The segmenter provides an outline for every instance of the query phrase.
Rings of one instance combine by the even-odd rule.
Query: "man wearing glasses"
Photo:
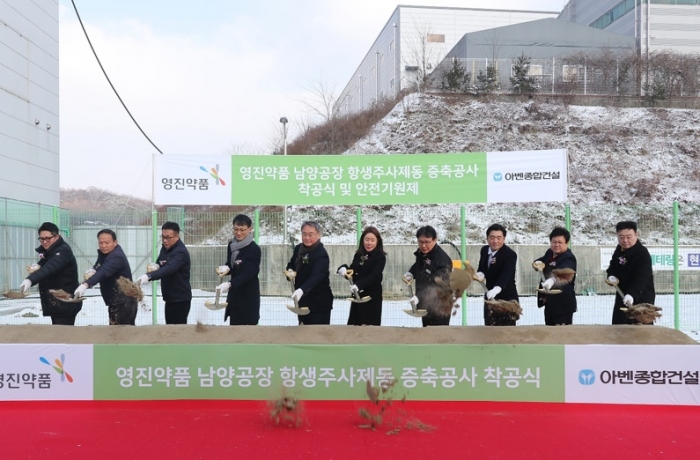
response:
[[[425,309],[429,313],[421,318],[423,327],[432,326],[449,326],[451,316],[442,314],[441,305],[444,301],[438,293],[443,290],[441,286],[449,286],[450,274],[452,270],[452,260],[437,243],[437,231],[430,225],[418,228],[416,235],[418,250],[414,252],[415,262],[403,276],[404,281],[409,283],[415,280],[415,295],[409,301],[419,309]],[[447,301],[452,302],[451,296]]]
[[[260,317],[260,297],[259,274],[261,259],[261,249],[253,240],[251,219],[242,213],[233,218],[233,231],[234,237],[229,243],[227,249],[227,257],[225,265],[218,267],[217,272],[222,275],[231,274],[230,281],[224,282],[216,288],[222,294],[228,293],[224,320],[229,319],[230,325],[257,325]]]
[[[156,262],[159,268],[138,278],[138,283],[143,284],[155,280],[161,280],[161,290],[165,305],[165,316],[166,324],[186,324],[191,305],[192,293],[190,282],[190,271],[191,265],[189,253],[185,245],[179,238],[180,228],[176,222],[167,222],[162,225],[162,247]]]
[[[72,303],[61,302],[52,296],[48,291],[61,289],[69,293],[73,292],[79,285],[77,263],[70,247],[59,234],[59,229],[54,223],[44,222],[38,229],[40,246],[35,249],[39,256],[39,260],[37,264],[40,268],[32,272],[21,284],[20,291],[24,293],[33,285],[39,284],[39,289],[43,315],[51,317],[52,324],[65,325],[74,325],[76,316],[82,307],[82,302]]]
[[[301,226],[302,242],[294,248],[293,254],[286,268],[288,272],[296,272],[294,283],[295,289],[292,298],[297,300],[300,307],[308,307],[310,311],[308,315],[298,316],[299,324],[330,324],[330,320],[333,301],[333,296],[330,285],[329,257],[327,252],[320,241],[321,231],[319,224],[313,221],[304,221]]]

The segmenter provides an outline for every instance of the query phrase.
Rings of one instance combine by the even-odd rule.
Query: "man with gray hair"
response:
[[[300,307],[309,307],[309,314],[298,317],[299,324],[330,324],[330,319],[333,301],[333,296],[330,285],[329,256],[320,240],[322,232],[318,223],[313,221],[304,221],[301,228],[302,243],[295,247],[291,258],[286,268],[290,278],[290,272],[294,274],[294,285],[295,289],[292,298],[298,302]]]

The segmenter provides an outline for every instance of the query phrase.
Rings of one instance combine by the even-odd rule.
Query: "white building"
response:
[[[59,33],[58,0],[0,0],[0,197],[50,205],[59,205]]]
[[[624,35],[635,37],[638,51],[645,56],[648,52],[668,50],[686,54],[700,52],[700,0],[569,0],[559,17],[568,21],[593,27]]]
[[[417,76],[424,68],[428,71],[437,65],[466,33],[506,26],[544,18],[556,18],[560,12],[481,9],[441,7],[407,6],[399,5],[395,10],[340,95],[334,109],[335,114],[343,115],[360,111],[369,108],[374,102],[384,98],[397,96],[398,92],[415,82]]]

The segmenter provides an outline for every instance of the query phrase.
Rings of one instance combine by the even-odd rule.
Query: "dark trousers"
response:
[[[77,314],[76,315],[68,316],[51,316],[52,324],[55,325],[74,325]]]
[[[180,302],[165,302],[165,316],[166,324],[187,324],[188,315],[191,307],[191,300]]]
[[[450,322],[451,317],[449,315],[447,316],[433,315],[435,314],[428,313],[427,315],[421,318],[423,327],[432,326],[448,326]]]
[[[311,311],[308,315],[299,315],[298,320],[300,325],[326,325],[330,324],[331,310],[321,312],[315,312]]]
[[[134,325],[138,307],[136,298],[131,298],[126,302],[108,306],[109,322],[110,325]]]
[[[550,326],[563,325],[569,325],[573,324],[573,312],[554,312],[549,310],[545,306],[544,314],[545,320],[545,324]]]

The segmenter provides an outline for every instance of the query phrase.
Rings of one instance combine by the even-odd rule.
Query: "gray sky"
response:
[[[132,114],[154,143],[166,154],[197,154],[256,153],[267,151],[279,132],[281,115],[290,119],[290,133],[309,116],[301,100],[309,100],[308,86],[321,78],[341,91],[398,4],[389,0],[260,0],[256,2],[237,0],[204,0],[186,3],[161,0],[124,0],[114,1],[74,0],[104,68]],[[83,35],[70,0],[60,0],[60,86],[61,188],[84,188],[92,186],[146,198],[151,196],[152,155],[158,153],[138,131],[109,87]],[[488,5],[476,0],[425,0],[400,4],[551,11],[561,11],[566,0],[492,0]]]

